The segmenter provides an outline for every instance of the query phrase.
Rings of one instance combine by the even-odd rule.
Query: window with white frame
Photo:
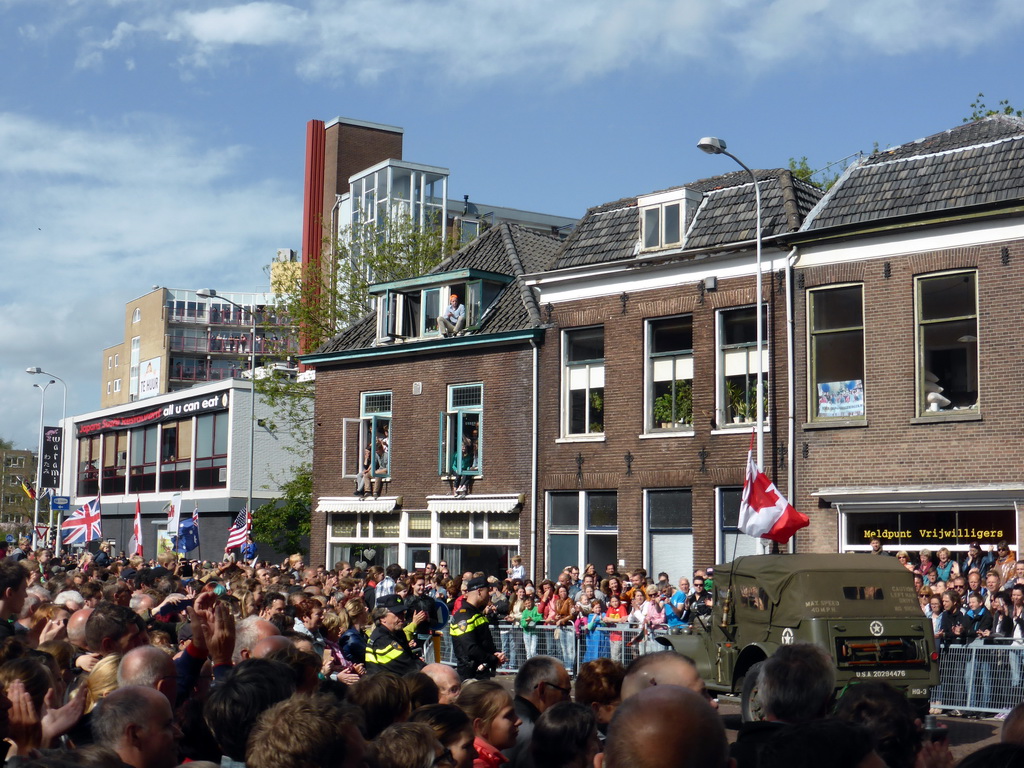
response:
[[[568,435],[599,434],[604,432],[604,331],[602,327],[565,331],[563,337],[564,380],[563,409],[563,432]]]
[[[718,532],[717,553],[717,562],[730,562],[736,557],[745,555],[764,554],[766,550],[763,544],[766,540],[754,538],[740,531],[738,525],[743,487],[718,487],[716,491],[716,515]]]
[[[391,478],[390,453],[392,406],[392,391],[374,391],[361,393],[360,400],[360,417],[356,419],[343,419],[343,438],[342,455],[343,477],[355,478],[368,469],[374,478]]]
[[[114,392],[120,392],[121,390],[121,379],[119,378],[114,380],[113,385],[114,383]]]
[[[135,308],[133,314],[132,319],[132,323],[137,323],[141,321],[141,308]]]
[[[674,583],[680,576],[690,576],[693,565],[692,490],[679,488],[675,489],[651,489],[646,492],[646,501],[649,565],[649,573],[667,572]]]
[[[438,335],[437,320],[448,308],[451,296],[455,295],[465,310],[464,331],[477,329],[484,315],[500,294],[506,283],[498,279],[475,279],[471,277],[448,281],[444,285],[422,286],[415,283],[406,287],[401,284],[394,284],[377,292],[377,336],[381,341],[412,340]]]
[[[719,341],[719,425],[751,423],[757,419],[757,385],[758,353],[756,341],[757,308],[752,306],[719,311],[718,337]],[[762,306],[762,348],[761,352],[764,412],[768,412],[769,357],[768,346],[768,329],[766,308]]]
[[[863,289],[861,285],[847,285],[808,290],[808,303],[811,401],[813,419],[860,419],[865,417],[864,384],[864,356]]]
[[[969,270],[916,277],[917,313],[918,393],[918,413],[924,415],[978,409],[978,354],[977,271]]]
[[[648,321],[648,404],[646,426],[647,430],[671,430],[688,429],[692,424],[693,347],[692,316],[686,315]]]
[[[140,335],[131,339],[129,382],[129,393],[136,397],[139,393],[140,346],[141,340]]]
[[[547,572],[553,578],[564,566],[594,563],[601,572],[608,563],[617,563],[617,495],[615,491],[572,491],[568,492],[550,492],[547,499],[548,545]]]
[[[642,239],[644,251],[680,245],[682,239],[681,214],[681,201],[659,204],[642,208]]]
[[[449,385],[447,409],[439,418],[438,473],[443,476],[464,476],[479,477],[482,473],[483,397],[483,383]]]

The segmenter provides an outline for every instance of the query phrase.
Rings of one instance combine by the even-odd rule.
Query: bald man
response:
[[[266,637],[255,644],[249,658],[262,659],[275,650],[281,650],[289,648],[292,644],[291,640],[279,634]]]
[[[172,709],[165,696],[151,688],[140,686],[131,686],[117,690],[104,697],[93,711],[92,728],[95,743],[113,749],[124,763],[135,768],[173,768],[178,762],[178,742],[182,735],[174,721]]]
[[[268,637],[280,635],[280,630],[271,622],[254,615],[248,617],[237,623],[236,628],[236,641],[232,661],[236,664],[252,656],[252,651],[259,642]]]
[[[672,651],[663,651],[639,656],[628,667],[622,684],[621,697],[623,701],[650,687],[671,685],[689,689],[708,699],[706,685],[700,676],[693,661],[687,657]],[[710,700],[711,707],[717,708],[717,700]]]
[[[125,654],[118,669],[118,688],[130,686],[143,686],[155,689],[167,698],[173,708],[177,703],[177,671],[173,660],[167,653],[153,646],[139,646]]]
[[[732,768],[724,727],[717,713],[701,694],[680,686],[659,684],[640,691],[620,704],[609,726],[605,752],[595,760],[595,768]]]
[[[423,667],[422,672],[430,677],[439,689],[439,704],[456,704],[458,698],[461,693],[462,684],[459,676],[455,669],[444,664],[433,663]]]

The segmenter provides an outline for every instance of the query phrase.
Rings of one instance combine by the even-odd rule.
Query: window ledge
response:
[[[638,436],[640,440],[649,439],[656,439],[692,437],[695,436],[695,432],[691,427],[690,429],[670,430],[664,430],[656,432],[643,433]]]
[[[818,421],[808,422],[801,425],[802,429],[807,430],[811,430],[841,428],[850,428],[867,427],[868,423],[867,419],[841,419],[827,420],[823,419]]]
[[[963,409],[963,410],[951,412],[937,412],[933,415],[915,417],[910,420],[910,424],[923,424],[972,421],[983,421],[982,414],[976,410]]]
[[[597,433],[590,435],[577,435],[562,437],[555,440],[555,444],[572,443],[599,442],[604,442],[606,438],[605,433]]]
[[[739,434],[742,435],[749,435],[751,432],[756,434],[757,430],[755,422],[733,425],[732,424],[727,427],[720,427],[711,431],[711,435]],[[772,430],[766,423],[762,431],[765,434],[769,434]]]

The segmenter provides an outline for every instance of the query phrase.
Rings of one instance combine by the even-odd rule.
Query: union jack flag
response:
[[[101,538],[101,506],[100,497],[86,503],[72,514],[62,525],[63,539],[65,544],[84,543]]]
[[[250,531],[251,519],[247,508],[241,508],[229,529],[225,551],[242,546],[245,542]]]

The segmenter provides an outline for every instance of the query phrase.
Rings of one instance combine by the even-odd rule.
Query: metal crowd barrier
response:
[[[976,712],[986,714],[995,714],[1009,710],[1024,700],[1024,645],[1012,643],[988,644],[976,642],[965,646],[949,646],[940,650],[940,685],[932,689],[931,706],[944,711]]]
[[[611,658],[627,666],[635,658],[645,653],[664,650],[663,646],[655,641],[656,636],[667,633],[663,630],[645,633],[638,627],[625,624],[601,626],[590,632],[582,632],[578,637],[573,628],[556,628],[546,624],[525,632],[519,625],[506,624],[491,625],[490,630],[496,648],[505,653],[508,662],[497,670],[499,674],[514,674],[527,659],[540,654],[560,659],[574,677],[581,664],[597,658]],[[442,631],[440,646],[440,662],[454,666],[456,662],[448,630],[446,626]],[[432,648],[427,643],[424,649],[424,659],[429,662],[434,661]]]
[[[951,646],[942,650],[940,656],[940,685],[932,689],[931,706],[940,710],[995,714],[1007,711],[1024,700],[1024,644],[988,644],[976,643],[965,646]],[[667,629],[646,633],[639,627],[625,624],[605,625],[577,636],[573,629],[557,629],[544,624],[528,632],[513,624],[490,625],[495,647],[506,654],[507,663],[498,669],[498,674],[515,674],[523,663],[532,656],[545,655],[559,658],[574,677],[582,664],[597,658],[612,658],[626,666],[640,655],[665,649],[654,638],[667,633]],[[456,662],[447,626],[442,631],[440,646],[441,662],[453,666]],[[432,644],[426,644],[424,660],[434,661]]]

